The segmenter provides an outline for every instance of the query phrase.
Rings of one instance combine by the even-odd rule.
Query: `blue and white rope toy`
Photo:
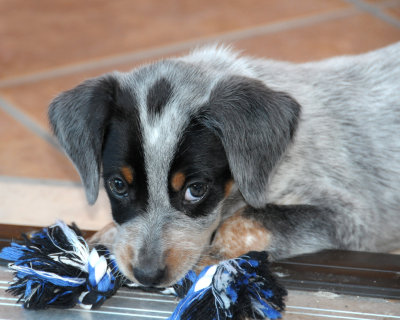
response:
[[[91,250],[76,226],[69,227],[60,221],[53,225],[29,236],[24,236],[25,244],[12,243],[0,252],[0,258],[10,262],[9,268],[13,270],[15,277],[7,291],[16,295],[26,309],[43,309],[51,307],[68,308],[78,304],[85,308],[97,308],[121,287],[132,283],[120,274],[114,258],[105,247],[99,246]],[[207,267],[197,276],[192,270],[170,290],[182,299],[169,319],[173,320],[240,319],[245,317],[255,319],[279,319],[284,308],[284,298],[287,294],[286,290],[277,282],[268,269],[268,254],[264,252],[251,252],[238,258],[224,261],[218,264]]]

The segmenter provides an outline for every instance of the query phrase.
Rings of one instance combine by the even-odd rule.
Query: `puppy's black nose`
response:
[[[164,277],[166,272],[166,269],[157,269],[153,270],[149,268],[133,268],[133,273],[137,281],[139,281],[142,285],[149,286],[156,286],[160,284]]]

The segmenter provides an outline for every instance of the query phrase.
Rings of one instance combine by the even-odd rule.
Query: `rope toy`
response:
[[[50,307],[69,308],[78,304],[87,309],[100,307],[103,302],[110,297],[122,286],[137,286],[120,274],[115,259],[105,247],[97,246],[91,250],[76,226],[68,226],[62,222],[57,223],[31,235],[23,235],[25,244],[12,243],[0,252],[0,258],[10,262],[9,266],[14,272],[14,279],[7,291],[18,297],[26,309],[45,309]],[[223,261],[216,265],[208,266],[197,276],[194,271],[189,271],[187,275],[172,287],[162,292],[172,293],[182,299],[169,319],[196,320],[214,319],[218,320],[243,318],[264,319],[279,319],[285,306],[283,299],[287,294],[286,290],[279,285],[268,269],[268,254],[264,252],[250,252],[238,258]]]

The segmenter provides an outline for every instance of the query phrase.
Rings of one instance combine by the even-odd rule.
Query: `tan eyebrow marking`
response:
[[[181,172],[177,172],[172,176],[171,183],[172,188],[176,191],[177,191],[181,190],[185,182],[186,178],[185,174]]]
[[[234,181],[233,180],[229,180],[225,185],[225,197],[228,197],[229,193],[230,194],[232,187],[234,183]]]
[[[133,171],[131,167],[129,166],[125,166],[121,168],[121,172],[126,181],[130,184],[133,182]]]

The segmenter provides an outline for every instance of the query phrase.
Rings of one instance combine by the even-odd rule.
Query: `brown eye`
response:
[[[190,185],[189,185],[185,192],[184,200],[188,202],[193,203],[201,200],[205,195],[208,189],[208,188],[207,184],[201,183],[194,183]]]
[[[124,197],[128,195],[128,187],[125,181],[122,179],[118,177],[113,177],[108,180],[108,186],[110,190],[115,196],[120,197]]]

